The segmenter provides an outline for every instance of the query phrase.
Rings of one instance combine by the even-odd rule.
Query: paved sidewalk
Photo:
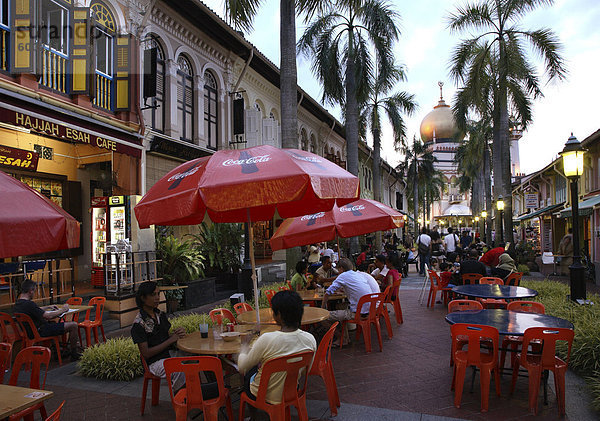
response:
[[[481,420],[520,420],[524,419],[553,420],[558,419],[552,378],[549,382],[549,405],[544,407],[541,392],[539,398],[540,412],[536,418],[528,413],[528,383],[526,378],[519,378],[514,396],[509,395],[510,375],[505,374],[502,379],[502,397],[496,397],[491,386],[489,413],[480,413],[479,375],[476,376],[473,393],[469,393],[470,385],[467,379],[460,410],[453,406],[453,393],[450,389],[452,370],[449,364],[450,332],[444,318],[446,311],[440,303],[431,310],[418,303],[418,297],[423,279],[412,274],[402,282],[401,295],[404,324],[397,326],[393,317],[394,337],[389,340],[383,328],[383,352],[379,352],[378,345],[374,344],[372,353],[366,354],[362,340],[341,349],[333,349],[333,362],[342,405],[337,420],[351,421],[374,420],[443,420],[458,419]],[[47,389],[55,391],[55,397],[47,403],[48,411],[56,408],[62,400],[66,400],[62,421],[135,420],[172,420],[174,416],[169,400],[166,385],[161,388],[160,406],[152,407],[148,398],[145,417],[139,416],[142,379],[129,382],[98,381],[77,375],[75,363],[52,369],[48,374]],[[589,409],[589,397],[584,391],[584,382],[570,372],[567,378],[567,419],[581,421],[598,419]],[[330,419],[325,388],[321,379],[311,377],[309,381],[308,405],[309,415],[313,420]],[[237,420],[238,396],[233,395],[234,416]]]

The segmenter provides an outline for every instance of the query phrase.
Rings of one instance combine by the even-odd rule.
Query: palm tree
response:
[[[402,91],[386,96],[391,89],[397,82],[405,80],[405,73],[403,68],[399,67],[395,69],[389,69],[378,74],[387,74],[391,76],[387,82],[376,76],[371,87],[368,99],[364,105],[361,120],[367,123],[360,127],[369,126],[373,140],[373,185],[374,197],[375,201],[381,201],[381,123],[382,117],[387,117],[392,129],[394,145],[402,145],[406,138],[406,126],[403,118],[403,114],[411,116],[418,107],[412,94]]]
[[[298,106],[297,81],[296,48],[296,13],[306,13],[308,18],[321,9],[322,5],[329,3],[322,0],[280,0],[280,95],[282,148],[298,148],[297,110]],[[242,30],[251,30],[253,21],[263,0],[225,0],[226,14],[233,25]]]
[[[408,191],[408,195],[409,203],[412,202],[413,208],[413,215],[415,226],[415,234],[418,234],[416,225],[419,217],[419,204],[422,203],[424,211],[428,205],[425,204],[439,199],[444,185],[443,176],[441,172],[435,168],[435,163],[437,159],[424,145],[418,138],[414,137],[411,145],[405,143],[397,147],[405,158],[399,165],[398,170],[406,176],[407,184],[413,186],[413,192]],[[419,200],[421,192],[423,195],[423,199]]]
[[[373,77],[373,72],[375,65],[380,72],[377,77],[388,82],[391,76],[386,72],[394,70],[392,45],[398,39],[399,33],[396,23],[398,15],[385,0],[339,0],[323,13],[318,15],[309,25],[299,42],[299,51],[310,57],[313,63],[313,71],[323,86],[323,101],[342,106],[345,116],[348,171],[358,176],[359,105],[367,102],[370,87],[369,82]]]
[[[541,95],[538,76],[525,48],[530,47],[543,58],[546,74],[549,80],[566,78],[566,71],[563,60],[560,54],[561,46],[556,35],[550,29],[526,30],[521,28],[519,23],[526,14],[540,6],[553,4],[553,0],[477,0],[459,8],[449,16],[449,27],[452,33],[465,32],[476,35],[460,42],[453,54],[451,66],[451,74],[456,81],[462,83],[471,81],[471,88],[477,87],[485,94],[476,94],[474,103],[481,105],[485,100],[492,110],[493,124],[493,152],[494,194],[510,198],[511,192],[510,150],[509,145],[509,106]],[[512,203],[508,199],[505,204],[505,222],[508,241],[512,240]],[[494,83],[490,85],[481,84],[487,80]]]

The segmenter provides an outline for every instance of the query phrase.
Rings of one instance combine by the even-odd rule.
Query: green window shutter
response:
[[[130,109],[131,99],[131,84],[130,75],[137,72],[132,71],[132,51],[134,44],[134,38],[130,34],[120,35],[117,38],[116,53],[116,92],[115,111],[127,111]]]
[[[91,26],[90,9],[83,7],[75,7],[73,11],[73,26],[72,43],[71,66],[72,75],[71,82],[71,93],[76,94],[89,94],[90,90],[90,72],[93,74],[91,55]]]
[[[35,31],[34,6],[35,0],[12,0],[11,39],[11,56],[10,65],[11,73],[34,73],[36,69],[34,60],[35,40],[33,37]]]

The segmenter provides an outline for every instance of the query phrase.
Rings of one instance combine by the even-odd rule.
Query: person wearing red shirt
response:
[[[505,248],[504,244],[500,244],[500,246],[489,250],[480,258],[480,262],[484,263],[487,267],[495,267],[499,264],[499,256],[505,252]]]

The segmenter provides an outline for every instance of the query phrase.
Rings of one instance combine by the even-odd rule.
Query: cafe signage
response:
[[[529,209],[536,209],[539,207],[538,198],[538,194],[536,193],[529,193],[525,194],[525,200],[526,208]]]
[[[138,149],[113,140],[58,123],[49,121],[23,113],[4,109],[0,109],[0,117],[1,121],[17,126],[26,128],[33,132],[73,142],[91,145],[103,149],[111,151],[130,155],[140,157],[142,152]]]
[[[38,153],[21,149],[0,145],[0,165],[17,169],[33,171],[36,171],[39,157]]]

